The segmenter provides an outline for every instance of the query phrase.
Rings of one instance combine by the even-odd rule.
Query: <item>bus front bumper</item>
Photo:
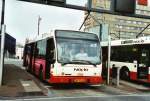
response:
[[[102,82],[102,77],[97,76],[91,77],[85,76],[87,77],[82,77],[68,76],[51,76],[51,78],[47,81],[50,83],[69,83],[67,84],[72,83],[76,83],[91,84],[101,84]]]

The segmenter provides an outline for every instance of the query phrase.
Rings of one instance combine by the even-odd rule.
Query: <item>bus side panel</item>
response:
[[[150,82],[150,74],[148,74],[148,82]]]
[[[35,63],[34,65],[35,61],[34,56],[32,59],[32,73],[34,73],[34,71],[35,65],[34,67]]]
[[[38,75],[39,75],[40,71],[41,68],[43,72],[43,78],[45,78],[45,74],[46,60],[44,59],[35,59],[35,74]]]
[[[150,84],[150,67],[148,67],[148,81]]]
[[[78,83],[93,84],[101,84],[103,82],[101,74],[102,70],[102,65],[98,65],[97,68],[95,68],[92,66],[84,65],[86,66],[82,65],[76,65],[68,64],[64,66],[59,65],[61,64],[57,64],[56,63],[55,68],[51,68],[51,76],[48,82],[51,83]]]
[[[131,72],[130,70],[130,79],[133,80],[137,80],[137,73],[135,72]]]

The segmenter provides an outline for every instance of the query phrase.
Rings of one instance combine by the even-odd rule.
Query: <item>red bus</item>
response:
[[[96,34],[83,32],[66,30],[57,30],[51,35],[50,35],[46,38],[27,43],[25,46],[24,51],[24,59],[23,63],[26,68],[26,70],[31,72],[36,75],[42,80],[44,80],[50,83],[75,83],[94,84],[98,84],[102,83],[102,79],[101,74],[102,71],[101,54],[100,42],[98,37]]]

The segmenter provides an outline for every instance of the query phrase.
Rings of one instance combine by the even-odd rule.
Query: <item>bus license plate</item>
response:
[[[87,81],[84,79],[75,79],[74,82],[77,83],[83,83]]]
[[[83,76],[83,73],[78,73],[77,76]]]

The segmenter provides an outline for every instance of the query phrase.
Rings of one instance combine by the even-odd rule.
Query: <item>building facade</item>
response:
[[[112,39],[122,39],[135,38],[138,33],[140,33],[149,23],[150,25],[150,20],[148,19],[141,18],[137,18],[122,16],[108,14],[104,14],[92,13],[90,14],[100,23],[98,23],[90,16],[89,16],[84,25],[85,26],[84,30],[87,31],[91,28],[97,26],[99,26],[101,24],[108,24],[109,26],[109,34],[110,34]],[[111,0],[92,0],[92,7],[94,8],[98,8],[107,10],[111,10]],[[150,6],[146,5],[139,5],[137,1],[136,5],[136,9],[135,13],[137,14],[150,16]],[[148,27],[143,33],[144,36],[150,35],[150,27]],[[87,13],[84,14],[87,15]]]
[[[10,58],[15,58],[16,50],[16,39],[7,33],[5,35],[5,40],[4,51],[5,57]],[[0,48],[1,46],[1,34],[0,36]]]
[[[16,46],[16,58],[21,60],[22,58],[23,60],[23,54],[24,46],[21,44],[17,43]]]

